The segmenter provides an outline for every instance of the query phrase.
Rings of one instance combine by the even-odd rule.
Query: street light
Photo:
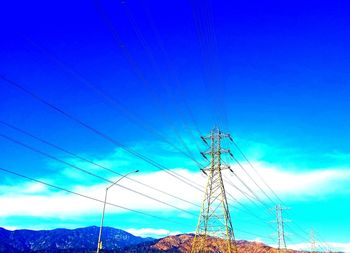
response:
[[[139,170],[135,170],[135,171],[130,172],[124,175],[117,180],[113,183],[110,186],[106,187],[105,193],[105,197],[104,201],[102,217],[101,222],[99,233],[97,249],[97,251],[95,252],[99,253],[102,248],[102,243],[101,239],[102,235],[102,231],[104,219],[105,210],[107,198],[107,194],[109,189],[113,186],[115,185],[124,178],[133,173],[135,173],[139,172]]]

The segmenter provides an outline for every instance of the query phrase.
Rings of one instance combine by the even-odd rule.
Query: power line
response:
[[[122,4],[125,8],[127,16],[131,25],[143,47],[147,52],[154,66],[155,66],[159,76],[162,76],[160,69],[153,55],[151,48],[148,43],[138,26],[136,20],[132,14],[127,2],[123,2]],[[176,91],[181,95],[177,97],[173,92],[169,92],[170,87],[166,81],[160,83],[167,89],[169,95],[173,99],[176,104],[178,104],[178,100],[179,98],[184,105],[200,137],[201,133],[198,126],[193,114],[186,101],[182,94],[180,87],[180,82],[176,74],[174,77],[175,84],[177,87]],[[163,44],[159,34],[155,26],[152,21],[150,13],[147,10],[146,6],[142,9],[144,9],[148,19],[151,28],[155,34],[155,38],[157,42],[158,46],[163,54],[165,59],[166,72],[170,74],[170,69],[173,64],[169,64],[169,56]],[[174,110],[175,109],[183,122],[187,131],[194,140],[194,137],[188,127],[184,119],[180,114],[179,106],[175,106]],[[198,145],[196,145],[199,152],[200,152]]]
[[[248,159],[236,142],[233,139],[233,143],[236,148],[243,157],[247,162],[252,169],[253,169],[260,179],[265,185],[272,193],[278,200],[280,203],[284,204],[283,202],[273,189],[271,188],[264,178],[263,178],[255,167]]]
[[[282,201],[269,185],[267,183],[260,175],[258,171],[255,168],[250,162],[242,151],[234,141],[232,140],[238,150],[248,163],[254,170],[259,177],[275,196],[275,197],[283,203]],[[275,203],[272,199],[259,185],[245,169],[241,163],[233,156],[231,156],[241,168],[245,173],[253,182],[264,194],[272,203]],[[245,185],[248,190],[252,193],[263,206],[265,206],[265,205],[255,193],[251,190],[249,186],[244,183],[243,180],[240,179],[237,174],[233,173],[240,181],[241,183]],[[270,209],[266,209],[270,212],[271,214],[271,210]],[[301,238],[305,238],[306,237],[300,236]],[[308,241],[308,239],[305,240]]]
[[[106,182],[113,183],[115,183],[114,182],[101,176],[81,168],[75,165],[65,161],[47,153],[35,148],[28,145],[10,137],[3,134],[0,134],[0,138],[1,137],[16,144],[26,148],[32,151],[42,155],[51,159],[57,161],[75,169],[82,172],[99,179]],[[144,193],[137,191],[125,186],[118,184],[118,186],[134,193],[162,204],[176,209],[178,210],[189,214],[195,216],[194,214],[186,210],[153,197]]]
[[[57,107],[52,105],[46,101],[39,97],[34,94],[21,86],[15,83],[16,84],[15,86],[20,89],[25,91],[25,92],[30,94],[30,95],[35,97],[33,98],[39,99],[39,101],[58,111],[71,119],[73,118],[73,119],[84,126],[89,128],[91,131],[91,128],[86,124],[66,113],[62,110],[58,108]],[[95,131],[97,130],[93,129],[94,132],[97,132]],[[6,79],[4,80],[8,81],[10,80]],[[13,84],[15,84],[14,83],[10,83]],[[104,134],[103,137],[105,137]],[[109,138],[108,138],[109,140],[111,139]],[[118,145],[120,145],[119,142]],[[98,131],[97,133],[99,133]],[[187,179],[186,180],[187,182]]]
[[[272,188],[261,175],[255,167],[249,160],[242,150],[234,140],[232,141],[236,148],[249,165],[264,184],[270,191],[279,202],[283,204],[283,202],[279,196],[277,194]],[[306,237],[308,236],[299,235],[301,234],[295,232],[289,225],[290,224],[285,224],[293,233],[295,235],[301,238],[302,240],[306,241],[310,240]],[[305,230],[300,227],[296,222],[293,222],[293,226],[294,225],[303,233],[307,235],[310,233],[306,232],[305,231]]]
[[[100,14],[110,30],[113,36],[113,39],[120,45],[124,45],[120,47],[128,63],[133,69],[137,76],[141,81],[144,86],[154,94],[158,104],[161,104],[159,94],[159,92],[155,91],[152,85],[148,82],[136,61],[133,57],[130,51],[121,37],[119,33],[115,27],[111,19],[103,7],[98,0],[95,1],[95,2]],[[140,30],[138,30],[132,16],[130,16],[130,12],[127,12],[129,20],[130,21],[136,34],[138,39],[141,41],[142,46],[146,51],[150,58],[153,65],[155,66],[157,65],[152,53],[148,48],[147,43],[142,34]],[[176,127],[170,122],[169,118],[169,114],[164,111],[164,106],[158,106],[163,116],[163,119],[170,125],[171,125],[174,132],[181,145],[182,145],[190,156],[192,156],[190,150],[187,145],[181,137]],[[156,69],[160,73],[157,67]]]
[[[63,152],[81,160],[89,163],[100,168],[113,173],[120,176],[121,174],[113,170],[93,161],[89,159],[85,158],[70,151],[50,142],[34,135],[25,130],[24,130],[6,122],[0,120],[0,124],[2,124],[6,126],[23,134],[41,142],[47,145]],[[195,203],[189,201],[182,198],[166,192],[162,190],[152,186],[144,183],[138,180],[134,179],[130,177],[125,177],[129,180],[151,189],[157,191],[174,198],[189,204],[196,207],[201,207],[201,206]],[[233,206],[233,208],[247,213],[256,217],[252,212],[246,211],[236,206]],[[236,199],[231,195],[230,195],[233,200],[237,203],[244,208],[246,207],[242,204]],[[239,189],[238,187],[235,188]]]
[[[237,205],[234,205],[230,203],[228,203],[230,207],[231,209],[231,207],[247,214],[252,216],[257,219],[257,220],[261,222],[269,225],[273,228],[269,223],[267,223],[260,217],[253,212],[251,211],[244,205],[235,198],[227,191],[226,192],[227,194],[230,199],[234,201],[234,204],[237,204],[241,207],[237,207]]]
[[[252,195],[252,196],[247,193],[236,186],[228,179],[227,179],[230,185],[237,189],[239,191],[245,196],[246,196],[249,201],[258,207],[260,206],[254,201],[254,199],[258,201],[267,211],[270,211],[269,215],[272,214],[269,208],[260,198],[247,184],[247,183],[243,181],[233,169],[231,169],[230,165],[226,164],[222,159],[222,163],[225,164],[227,168],[229,168],[230,171],[239,181]],[[230,150],[228,150],[229,153],[232,158],[233,156]],[[261,218],[255,215],[252,216],[258,217],[259,220],[263,220]],[[268,225],[272,227],[268,221],[267,223]],[[233,196],[232,195],[228,193],[229,196]],[[229,139],[232,141],[230,137],[229,135]]]
[[[72,156],[86,162],[105,170],[120,176],[122,176],[122,174],[115,171],[91,160],[83,157],[72,152],[57,145],[45,140],[30,133],[13,125],[6,122],[0,120],[0,123],[10,128],[30,137],[43,143],[54,148]],[[174,198],[198,207],[200,207],[201,206],[191,202],[179,197],[152,186],[144,183],[131,177],[127,177],[125,178],[129,180],[137,183],[153,190],[157,191]]]
[[[7,173],[35,182],[63,191],[72,194],[92,200],[102,203],[104,203],[104,201],[87,195],[83,194],[58,186],[45,182],[41,180],[35,179],[31,177],[0,167],[0,170]],[[176,221],[171,220],[157,216],[140,211],[129,208],[108,202],[106,204],[128,211],[139,214],[169,222],[180,225],[183,225],[188,226],[188,225],[180,223]]]
[[[239,161],[233,156],[232,158],[239,166],[244,172],[252,181],[261,191],[272,203],[275,203],[272,199],[266,192],[261,186],[260,188],[260,186],[252,177],[245,169]]]
[[[0,170],[9,174],[15,175],[15,176],[23,178],[27,180],[39,183],[43,185],[48,186],[55,189],[84,198],[95,201],[100,203],[104,203],[104,200],[101,200],[84,194],[80,193],[49,183],[45,182],[46,181],[36,179],[17,172],[0,167]],[[128,211],[145,216],[175,224],[183,226],[190,227],[190,225],[176,221],[169,219],[161,217],[147,213],[137,210],[126,207],[109,202],[106,202],[106,204],[115,207]],[[263,236],[259,235],[249,232],[242,230],[235,230],[242,233],[253,235],[259,237]]]
[[[76,122],[92,131],[97,134],[113,143],[118,146],[119,146],[130,153],[134,155],[156,167],[160,166],[161,169],[167,171],[167,173],[175,177],[181,181],[189,185],[190,185],[200,191],[202,191],[191,182],[188,179],[176,174],[175,172],[172,172],[158,164],[158,163],[142,155],[137,152],[131,150],[127,150],[127,149],[128,148],[121,144],[110,137],[102,133],[96,129],[88,125],[80,120],[65,112],[59,108],[51,104],[37,95],[15,82],[6,78],[7,77],[1,76],[0,76],[3,80],[21,90],[42,103],[59,112],[70,119]],[[259,185],[258,188],[262,189]],[[269,199],[272,201],[271,197]],[[265,195],[267,195],[266,193],[265,191]]]
[[[235,145],[237,149],[245,159],[259,177],[275,196],[275,197],[283,203],[283,202],[273,190],[261,176],[257,170],[255,168],[251,162],[250,162],[242,151],[234,141],[232,141]],[[245,173],[254,183],[264,194],[269,200],[277,206],[279,206],[279,205],[275,203],[272,199],[258,184],[250,175],[245,169],[241,163],[234,157],[233,158],[236,162],[241,168]],[[270,209],[266,209],[271,213],[272,213]],[[265,206],[265,205],[262,201],[261,203]],[[285,225],[289,227],[288,224],[285,224]],[[305,240],[308,241],[308,239]]]
[[[230,167],[230,171],[238,180],[252,195],[252,196],[235,185],[232,181],[227,178],[226,177],[226,182],[237,190],[242,194],[252,203],[258,207],[260,206],[254,201],[254,199],[258,201],[262,206],[268,209],[269,209],[269,207],[265,205],[265,204],[245,182],[239,177],[237,173],[234,172],[234,170],[232,170],[230,166],[223,161],[221,162],[226,165],[229,169]]]
[[[5,77],[2,75],[0,75],[0,78],[7,82],[9,84],[15,87],[33,98],[43,104],[58,112],[79,125],[89,130],[97,135],[119,147],[127,152],[132,155],[140,159],[165,172],[197,190],[202,192],[203,190],[199,188],[197,183],[193,182],[173,171],[171,171],[162,165],[155,161],[143,155],[138,152],[131,149],[104,133],[91,126],[77,118],[54,105],[22,86],[18,83]]]
[[[249,194],[238,187],[230,180],[228,179],[230,178],[226,178],[225,177],[224,182],[228,184],[238,191],[249,200],[253,202],[254,202],[253,199],[253,197],[249,195]]]
[[[161,50],[166,59],[166,66],[170,73],[171,66],[173,66],[172,61],[171,63],[171,58],[167,52],[164,45],[162,40],[150,14],[149,10],[146,5],[145,7],[144,5],[144,9],[150,24],[151,29],[152,29],[155,34],[155,37],[158,44],[158,46]],[[185,108],[188,113],[191,120],[199,136],[203,136],[199,128],[198,124],[190,107],[189,106],[187,101],[182,92],[181,85],[181,83],[177,74],[175,70],[174,71],[174,78],[177,92],[178,91],[180,95],[181,96],[175,96],[175,98],[180,98],[180,101],[184,104]],[[200,150],[198,146],[197,147],[197,148],[200,153]],[[191,130],[187,132],[191,133]]]
[[[267,192],[260,186],[248,172],[244,167],[238,160],[235,156],[231,155],[231,157],[230,158],[236,162],[242,170],[254,184],[255,186],[259,188],[259,189],[264,195],[268,199],[275,205],[276,205],[275,201],[271,198]],[[238,176],[238,174],[233,171],[232,170],[232,174],[234,174],[239,181],[247,188],[263,206],[265,206],[268,211],[272,214],[271,210],[270,209],[261,199],[258,195],[256,195],[254,191]],[[233,142],[234,142],[232,138],[231,140]]]
[[[96,85],[85,78],[79,73],[75,70],[70,67],[55,55],[54,55],[46,49],[31,40],[32,39],[27,38],[26,39],[29,43],[41,51],[61,67],[72,75],[88,88],[106,101],[107,101],[107,105],[111,106],[116,109],[120,112],[131,122],[154,135],[162,141],[167,144],[186,157],[192,160],[198,167],[202,167],[194,157],[191,153],[187,147],[185,152],[178,147],[162,133],[153,127],[152,125],[145,121],[140,120],[138,115],[125,106],[122,102],[115,97],[112,96]],[[178,138],[180,136],[177,134]]]
[[[261,175],[255,167],[248,159],[241,149],[235,141],[233,141],[234,144],[236,148],[249,165],[255,172],[259,177],[260,179],[271,192],[276,198],[278,200],[283,204],[283,202],[279,196],[277,194],[269,185],[266,181]],[[289,225],[290,224],[286,224],[293,233],[294,234],[304,240],[306,241],[310,240],[305,236],[303,236],[298,233],[295,232]],[[304,230],[295,222],[293,222],[293,225],[297,226],[299,230],[307,235],[309,234]]]
[[[4,138],[13,142],[17,144],[27,148],[35,152],[50,158],[74,168],[90,175],[96,177],[100,179],[109,182],[113,182],[109,180],[95,174],[87,171],[69,163],[55,157],[39,150],[32,147],[28,145],[18,141],[5,135],[1,134],[0,133],[0,137]],[[182,211],[186,212],[192,215],[194,215],[193,214],[186,211],[187,210],[180,209],[181,212]],[[128,190],[130,190],[129,188],[119,185],[119,186]],[[235,208],[239,210],[243,211],[245,210],[238,208],[236,205]],[[37,139],[40,141],[44,141],[46,143],[50,143],[46,141],[41,139]],[[159,202],[159,201],[152,197],[149,197],[152,199]],[[172,205],[170,206],[177,209],[179,209],[180,208],[178,208]],[[162,201],[160,202],[167,205],[170,205]],[[0,123],[4,124],[3,120],[2,122],[1,120]],[[246,213],[250,214],[249,212],[245,211]],[[63,149],[62,151],[67,151]],[[6,122],[5,125],[7,125]]]
[[[268,208],[268,207],[260,198],[251,188],[251,187],[248,186],[247,183],[242,180],[238,175],[238,174],[233,171],[234,172],[231,172],[239,181],[254,197],[260,204],[266,208]]]
[[[203,1],[199,2],[194,0],[190,2],[192,2],[192,9],[195,27],[197,33],[199,44],[200,54],[203,60],[202,68],[203,82],[205,86],[206,90],[210,90],[209,83],[213,83],[215,87],[223,83],[218,78],[218,74],[217,72],[219,68],[217,57],[218,51],[217,52],[216,40],[214,30],[210,18],[212,18],[208,14],[209,10],[208,6],[207,1]],[[219,113],[225,108],[218,106],[223,104],[223,101],[218,93],[222,93],[220,88],[215,90],[215,92],[211,92],[208,96],[213,106],[209,107],[213,110],[212,116],[213,120],[217,124],[222,125],[222,116],[224,116]],[[228,119],[227,118],[225,113],[224,120]]]
[[[260,174],[258,171],[248,159],[247,157],[240,148],[236,142],[232,138],[232,142],[236,148],[246,161],[259,177],[261,180],[282,204],[283,204],[283,202],[278,196],[272,188],[271,188]],[[266,192],[267,191],[263,190],[247,171],[243,166],[238,160],[237,158],[233,157],[234,160],[245,173],[254,183],[264,194],[273,204],[277,204],[272,199]]]
[[[132,112],[116,98],[107,93],[100,88],[94,84],[90,82],[83,77],[78,72],[74,70],[47,50],[47,49],[40,46],[34,42],[30,39],[26,37],[26,40],[30,42],[34,46],[42,51],[62,67],[76,78],[86,86],[93,90],[96,93],[101,96],[114,106],[120,111],[132,122],[136,124],[142,128],[150,132],[159,138],[164,142],[168,144],[176,150],[196,163],[198,167],[202,166],[193,156],[188,148],[189,147],[185,147],[187,153],[182,150],[175,145],[162,134],[149,124],[145,124],[145,122],[141,122],[133,112]],[[119,35],[113,27],[113,33],[116,38],[114,38],[122,43]],[[177,136],[181,141],[182,146],[187,144],[181,139],[177,131]],[[128,59],[132,59],[131,54],[128,54]],[[125,45],[120,46],[123,50],[125,47]],[[162,106],[159,107],[162,108]]]

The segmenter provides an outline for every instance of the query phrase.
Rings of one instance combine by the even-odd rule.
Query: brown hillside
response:
[[[161,239],[154,244],[150,246],[150,249],[155,251],[187,253],[190,252],[193,238],[193,235],[187,234],[183,234],[181,235],[171,236]],[[276,249],[273,248],[262,243],[243,241],[237,241],[237,249],[239,253],[277,253]],[[218,252],[217,244],[219,239],[213,238],[209,238],[209,247],[208,252]],[[305,252],[299,251],[289,250],[288,253],[303,253]]]

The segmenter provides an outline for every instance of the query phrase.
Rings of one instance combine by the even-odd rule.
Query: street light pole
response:
[[[101,221],[100,227],[98,240],[97,249],[96,253],[99,253],[102,248],[102,241],[101,241],[103,225],[105,213],[105,211],[107,199],[108,190],[113,186],[115,185],[124,178],[133,173],[135,173],[139,172],[139,170],[135,170],[135,171],[130,172],[124,175],[109,186],[107,188],[106,186],[105,195],[103,209]]]

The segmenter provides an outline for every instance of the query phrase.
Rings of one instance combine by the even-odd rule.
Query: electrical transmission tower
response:
[[[207,152],[201,152],[202,155],[208,160],[207,156],[210,156],[210,165],[201,171],[208,176],[208,179],[201,211],[199,217],[195,236],[192,244],[191,253],[201,253],[211,251],[225,253],[237,253],[237,251],[232,224],[222,176],[222,170],[231,169],[227,166],[222,165],[222,154],[227,154],[232,155],[229,149],[222,149],[221,145],[223,139],[227,138],[232,141],[231,135],[222,133],[219,129],[215,128],[211,132],[209,136],[201,137],[202,139],[210,148]]]
[[[310,243],[311,253],[315,253],[316,252],[316,248],[315,235],[313,228],[311,228],[310,233]]]
[[[283,219],[283,211],[288,209],[289,208],[284,208],[279,205],[276,205],[275,209],[276,213],[276,219],[275,221],[277,225],[277,236],[278,242],[277,249],[277,253],[286,253],[287,251],[286,243],[285,238],[284,226],[285,222],[289,222]]]

